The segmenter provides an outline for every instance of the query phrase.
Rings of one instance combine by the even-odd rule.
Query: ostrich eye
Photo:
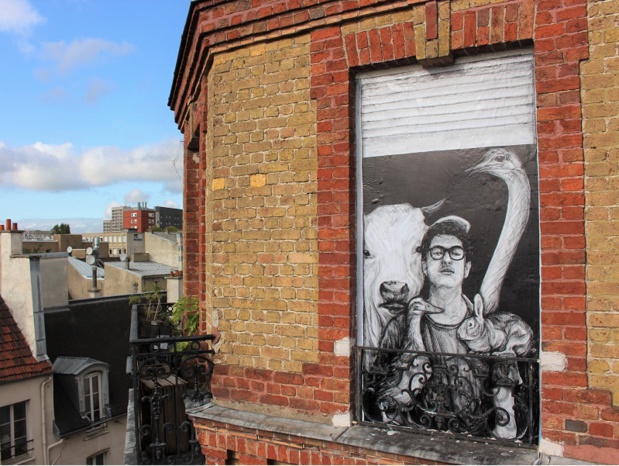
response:
[[[506,159],[505,155],[498,155],[494,157],[494,160],[497,162],[504,162]]]
[[[371,256],[370,252],[366,249],[364,249],[363,252],[363,254],[365,258],[369,258]]]
[[[474,324],[471,320],[468,324],[468,327],[471,328],[475,325]]]

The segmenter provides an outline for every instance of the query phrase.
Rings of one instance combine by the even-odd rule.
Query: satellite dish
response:
[[[125,261],[127,259],[127,255],[123,253],[124,254],[120,254],[120,259],[121,261]]]
[[[86,250],[86,254],[88,255],[92,255],[93,252],[93,248],[92,247],[88,247]]]
[[[71,246],[68,246],[66,250],[66,252],[70,255],[72,253],[73,249]]]
[[[86,263],[90,265],[94,265],[96,261],[95,257],[94,256],[89,254],[89,255],[86,256]]]

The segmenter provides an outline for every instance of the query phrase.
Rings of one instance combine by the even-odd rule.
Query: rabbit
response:
[[[504,312],[496,312],[484,317],[484,305],[482,296],[478,293],[474,299],[474,305],[475,315],[467,318],[461,323],[457,331],[458,338],[465,343],[471,352],[499,355],[510,355],[523,357],[529,354],[533,347],[533,332],[529,325],[521,318],[515,314]]]

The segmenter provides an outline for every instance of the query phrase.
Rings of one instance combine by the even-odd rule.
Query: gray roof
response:
[[[135,262],[131,261],[129,264],[129,272],[133,273],[142,277],[154,277],[170,275],[170,272],[178,270],[177,268],[151,261],[145,261]],[[107,262],[105,266],[118,268],[125,269],[125,264],[121,262]]]
[[[108,367],[108,364],[91,358],[83,357],[72,357],[60,356],[54,361],[53,368],[53,372],[57,374],[72,375],[78,375],[84,370],[93,365],[98,365],[103,364]]]
[[[92,266],[83,261],[70,256],[68,256],[69,264],[73,266],[83,277],[91,280],[93,276],[92,271]],[[97,277],[101,279],[105,279],[105,272],[103,268],[97,266]]]

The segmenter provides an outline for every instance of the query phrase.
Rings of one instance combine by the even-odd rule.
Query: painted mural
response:
[[[378,349],[365,352],[363,361],[364,389],[362,399],[365,419],[396,425],[512,440],[534,435],[535,423],[537,372],[528,370],[526,360],[537,358],[539,343],[539,229],[536,148],[533,144],[368,157],[362,161],[364,224],[363,271],[363,346]]]

